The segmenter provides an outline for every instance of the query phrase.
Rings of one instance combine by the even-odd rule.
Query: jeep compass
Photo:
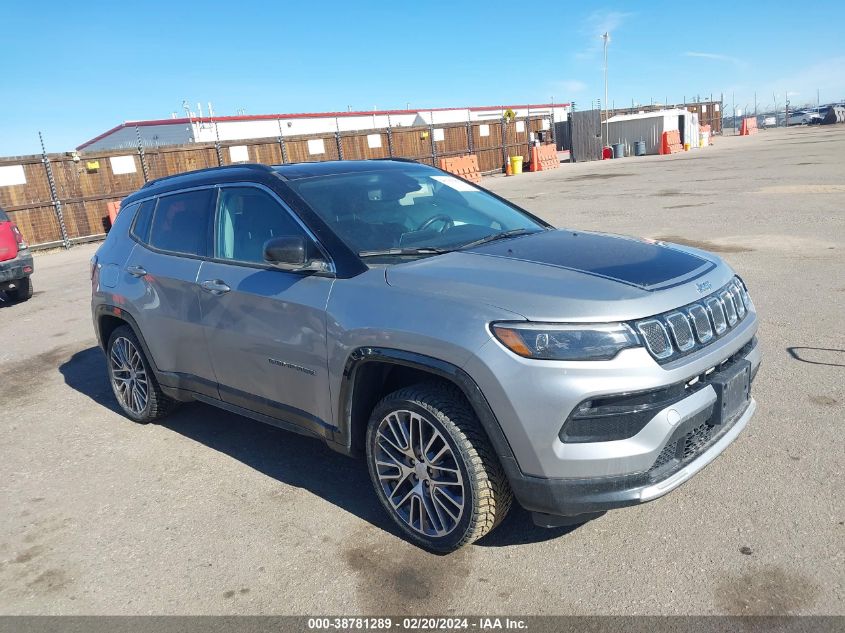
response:
[[[92,260],[92,312],[114,394],[127,417],[142,423],[159,419],[180,402],[199,401],[278,427],[318,438],[343,454],[364,456],[377,498],[408,539],[431,550],[450,551],[485,536],[501,522],[515,498],[542,527],[582,523],[610,509],[643,503],[667,494],[715,459],[741,433],[756,409],[749,390],[760,363],[756,311],[743,281],[717,255],[670,243],[554,227],[495,194],[438,169],[406,161],[375,160],[219,167],[155,180],[124,200],[111,232]]]

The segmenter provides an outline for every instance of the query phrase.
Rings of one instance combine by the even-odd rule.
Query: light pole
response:
[[[609,145],[609,132],[608,109],[608,44],[610,40],[609,32],[606,32],[601,36],[604,43],[604,72],[605,94],[605,98],[604,102],[605,106],[605,119],[606,133],[605,137],[606,141],[606,145]]]

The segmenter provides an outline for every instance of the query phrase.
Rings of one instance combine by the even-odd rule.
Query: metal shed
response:
[[[660,152],[663,132],[676,130],[680,131],[684,143],[689,143],[691,147],[698,147],[699,128],[697,115],[686,110],[678,109],[671,109],[652,112],[612,116],[608,121],[609,135],[609,144],[623,143],[625,147],[625,156],[633,155],[634,143],[640,140],[645,141],[646,149],[646,154],[656,154]]]

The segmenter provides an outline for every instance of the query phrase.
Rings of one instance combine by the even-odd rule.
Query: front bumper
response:
[[[675,489],[701,470],[722,453],[742,431],[756,411],[756,403],[752,397],[744,413],[730,426],[724,430],[694,459],[661,480],[652,481],[647,472],[617,477],[585,479],[553,479],[524,476],[512,477],[510,481],[515,494],[521,505],[532,512],[558,516],[575,516],[595,513],[654,500]]]
[[[30,276],[34,270],[32,254],[27,250],[21,252],[13,259],[0,262],[0,290],[5,289],[12,282]]]
[[[503,375],[508,388],[498,391],[495,384],[480,384],[503,431],[502,437],[492,439],[517,499],[524,508],[535,513],[559,516],[588,515],[653,500],[675,489],[711,462],[740,434],[756,410],[756,403],[750,397],[744,409],[729,421],[717,424],[715,409],[719,400],[715,385],[703,380],[684,397],[660,410],[634,436],[612,441],[564,442],[558,436],[565,418],[583,399],[657,389],[699,377],[716,367],[744,363],[754,378],[761,361],[760,347],[755,337],[757,325],[754,312],[729,335],[708,348],[670,365],[659,366],[642,350],[628,350],[612,361],[565,365],[518,363],[518,371],[497,370],[499,381]],[[490,355],[498,355],[499,350],[487,349],[484,364],[491,366]],[[482,369],[471,362],[466,367],[473,372],[484,377]],[[665,459],[677,446],[679,451],[676,459]],[[509,410],[516,414],[512,419],[502,413]]]

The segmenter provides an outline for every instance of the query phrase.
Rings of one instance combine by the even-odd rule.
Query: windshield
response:
[[[416,255],[420,256],[457,248],[505,232],[519,234],[543,230],[547,228],[517,209],[464,181],[439,171],[420,166],[411,166],[406,170],[389,170],[330,175],[290,181],[290,186],[308,203],[351,249],[363,256],[391,258]]]

